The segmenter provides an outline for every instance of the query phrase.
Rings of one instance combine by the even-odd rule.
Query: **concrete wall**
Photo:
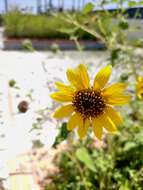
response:
[[[129,33],[129,38],[132,39],[134,38],[135,39],[143,38],[143,19],[129,19],[129,22],[130,26],[134,28],[135,30],[134,31]]]

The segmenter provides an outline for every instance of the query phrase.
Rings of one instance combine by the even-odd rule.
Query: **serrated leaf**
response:
[[[83,14],[87,14],[92,11],[93,11],[94,7],[94,4],[90,2],[91,3],[87,3],[84,7],[82,11]]]
[[[78,160],[85,164],[86,167],[93,171],[95,171],[96,170],[94,164],[94,163],[89,154],[87,150],[85,149],[87,148],[81,147],[83,148],[79,148],[76,152],[76,156]]]

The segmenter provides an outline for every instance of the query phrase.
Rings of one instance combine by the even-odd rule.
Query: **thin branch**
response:
[[[70,15],[66,15],[69,17],[67,18],[63,18],[65,21],[71,24],[72,24],[86,32],[87,32],[93,36],[100,40],[104,43],[106,44],[106,42],[104,38],[98,33],[95,31],[89,29],[89,28],[84,25],[83,25],[78,22],[74,20],[73,19]]]

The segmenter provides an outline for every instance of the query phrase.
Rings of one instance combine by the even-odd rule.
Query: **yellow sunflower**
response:
[[[122,119],[120,115],[112,106],[119,106],[128,103],[130,96],[123,93],[126,88],[126,84],[120,83],[115,83],[109,86],[106,86],[108,80],[111,74],[112,70],[111,65],[105,67],[100,70],[97,74],[91,87],[89,77],[86,68],[83,64],[79,64],[75,69],[68,69],[66,74],[70,84],[66,85],[60,82],[56,82],[56,86],[59,91],[52,94],[51,93],[51,97],[55,100],[59,102],[63,102],[66,104],[56,110],[54,114],[54,118],[60,119],[65,117],[69,117],[69,120],[67,124],[67,129],[72,130],[77,127],[77,131],[80,138],[83,138],[86,134],[90,126],[92,128],[96,137],[101,140],[103,131],[103,128],[110,132],[116,132],[117,130],[116,125],[122,124]]]
[[[139,76],[137,79],[136,88],[136,92],[139,99],[143,99],[143,77]]]

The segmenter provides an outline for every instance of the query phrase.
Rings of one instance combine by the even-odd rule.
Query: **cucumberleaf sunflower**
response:
[[[83,138],[86,134],[90,126],[93,130],[96,137],[101,140],[103,131],[103,128],[110,132],[116,132],[117,130],[116,125],[122,124],[122,119],[120,115],[112,106],[119,106],[128,103],[130,96],[124,94],[124,90],[126,89],[127,85],[122,83],[115,83],[109,86],[106,86],[108,80],[110,76],[112,71],[112,67],[110,65],[103,68],[98,72],[91,87],[89,77],[86,68],[83,64],[79,64],[75,69],[67,69],[67,77],[70,83],[68,86],[60,82],[56,82],[56,86],[58,91],[50,95],[55,101],[67,103],[56,110],[54,114],[54,118],[60,119],[65,117],[69,117],[69,122],[68,120],[67,126],[68,130],[72,130],[77,127],[78,134],[80,138]]]

